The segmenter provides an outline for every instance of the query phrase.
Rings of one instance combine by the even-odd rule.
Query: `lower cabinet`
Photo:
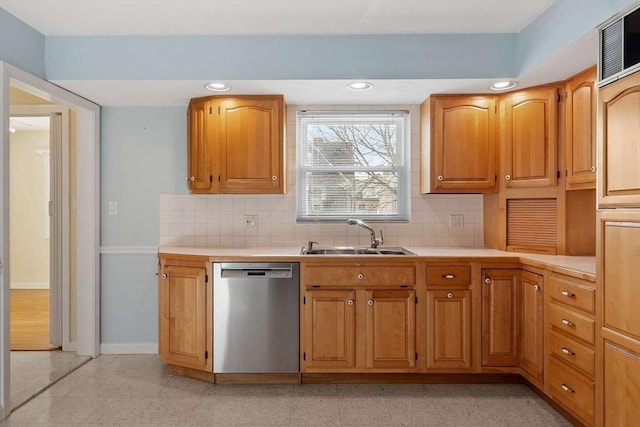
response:
[[[519,363],[519,345],[520,339],[519,332],[520,316],[519,303],[521,269],[482,269],[482,276],[482,367],[517,367]]]
[[[471,290],[427,290],[427,356],[426,363],[427,369],[458,370],[462,369],[467,370],[472,368],[472,311]]]
[[[211,335],[212,329],[212,286],[208,279],[208,257],[203,260],[168,259],[160,258],[158,277],[159,352],[164,362],[168,364],[209,372],[213,372]]]
[[[532,379],[541,383],[543,382],[544,346],[544,325],[543,314],[544,310],[543,287],[543,276],[529,271],[523,271],[521,285],[522,289],[521,293],[522,297],[522,314],[520,340],[521,349],[520,354],[520,366]]]
[[[637,425],[640,421],[640,341],[632,341],[636,350],[629,349],[624,346],[605,339],[603,345],[603,415],[603,426],[628,426]]]
[[[320,372],[407,371],[415,371],[416,361],[415,305],[416,296],[413,289],[402,290],[340,289],[307,289],[303,297],[304,327],[303,349],[301,364],[302,372]]]

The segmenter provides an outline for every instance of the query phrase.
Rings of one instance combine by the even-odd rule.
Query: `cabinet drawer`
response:
[[[584,315],[579,314],[572,310],[553,304],[549,304],[549,324],[555,329],[560,330],[593,345],[595,342],[595,323],[594,319]]]
[[[595,397],[594,384],[589,378],[568,366],[554,357],[550,358],[549,378],[550,396],[580,419],[586,421],[586,424],[593,425],[594,417],[594,399]]]
[[[304,269],[304,282],[307,287],[312,286],[356,286],[360,285],[369,287],[372,286],[390,286],[394,287],[405,286],[413,287],[415,284],[415,266],[365,266],[355,267],[338,265],[334,266],[326,266],[309,266]]]
[[[426,271],[427,273],[427,285],[440,285],[449,286],[470,285],[471,281],[471,269],[469,265],[452,265],[450,266],[428,266]]]
[[[566,363],[584,372],[592,377],[595,375],[595,353],[594,349],[584,345],[564,335],[551,330],[549,343],[551,352]]]
[[[595,287],[586,285],[562,276],[552,275],[549,281],[549,288],[550,295],[553,300],[591,313],[595,313]]]

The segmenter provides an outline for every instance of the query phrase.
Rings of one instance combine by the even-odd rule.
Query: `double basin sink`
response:
[[[375,248],[367,247],[341,247],[319,248],[314,248],[310,249],[303,247],[301,251],[301,255],[416,255],[412,252],[402,247],[379,247]]]

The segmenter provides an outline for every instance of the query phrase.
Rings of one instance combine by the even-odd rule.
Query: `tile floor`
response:
[[[222,426],[239,425],[262,426],[532,426],[571,426],[568,422],[523,384],[493,385],[269,385],[259,386],[237,385],[215,385],[170,375],[156,355],[102,356],[87,363],[14,412],[0,426],[82,425],[141,426]]]
[[[84,356],[77,356],[75,352],[51,351],[10,351],[11,379],[11,407],[15,408],[34,396],[51,384],[63,377],[91,358]]]

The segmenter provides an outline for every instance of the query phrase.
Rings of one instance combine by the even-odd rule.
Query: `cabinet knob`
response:
[[[164,272],[161,276],[162,279],[167,279],[167,274],[165,273]]]
[[[589,169],[593,172],[597,171],[596,170],[596,167],[594,166],[593,166]]]
[[[361,280],[365,277],[364,276],[362,273],[359,273],[357,276],[358,279]]]
[[[449,299],[453,298],[453,293],[449,292],[448,294],[447,292],[447,298]]]
[[[538,285],[534,285],[533,289],[535,290],[533,291],[537,291],[536,292],[540,290],[540,286]]]
[[[444,180],[442,179],[444,179],[442,175],[438,175],[440,176],[437,176],[437,180],[442,181]]]
[[[564,290],[562,292],[561,290],[561,294],[564,296],[569,297],[574,297],[575,295],[574,293]]]
[[[511,175],[506,175],[505,178],[505,180],[510,181],[511,179]]]
[[[190,177],[190,181],[193,181],[191,182],[195,181],[195,177],[193,176],[192,176]]]
[[[453,274],[445,274],[441,276],[443,277],[441,278],[446,279],[454,279],[456,276]]]
[[[561,350],[561,352],[565,354],[570,356],[574,356],[575,354],[575,353],[565,347],[562,347]]]
[[[566,385],[565,384],[561,384],[561,386],[562,390],[568,393],[575,393],[575,391]]]
[[[374,301],[372,300],[368,300],[367,304],[370,306],[372,306],[374,303]]]
[[[272,175],[272,180],[275,181],[279,178],[275,175],[273,177]]]
[[[491,279],[489,278],[485,278],[484,282],[486,283],[484,284],[491,284]]]
[[[569,327],[575,326],[575,324],[569,320],[567,319],[563,319],[562,318],[561,323],[567,326],[571,326]]]
[[[348,305],[351,306],[355,303],[354,302],[352,299],[349,299],[347,302]]]

